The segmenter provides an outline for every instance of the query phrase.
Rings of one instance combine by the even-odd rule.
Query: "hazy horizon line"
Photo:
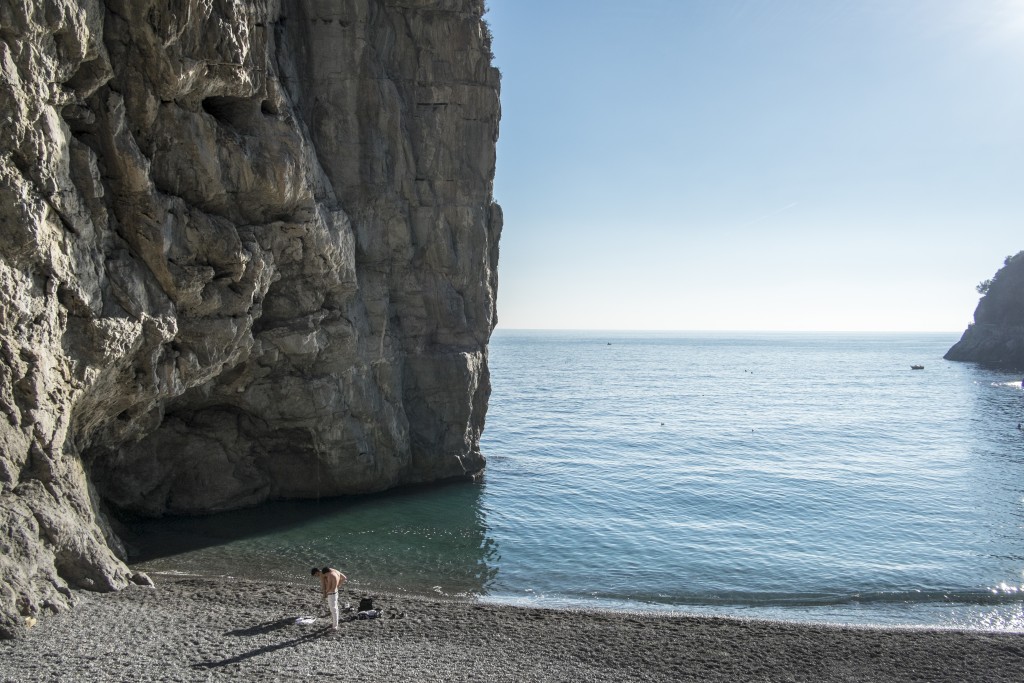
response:
[[[964,330],[905,330],[883,329],[866,330],[806,329],[711,329],[681,328],[569,328],[547,327],[507,327],[499,324],[493,331],[540,332],[584,332],[607,333],[632,333],[637,332],[660,333],[705,333],[792,334],[949,334],[962,335]]]

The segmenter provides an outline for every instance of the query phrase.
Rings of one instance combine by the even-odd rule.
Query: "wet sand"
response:
[[[0,676],[1,680],[178,681],[215,680],[275,681],[309,677],[349,678],[364,681],[1018,681],[1024,680],[1024,635],[967,631],[814,626],[785,623],[627,613],[537,609],[378,594],[374,604],[385,609],[381,619],[343,621],[335,632],[320,603],[317,584],[256,582],[154,575],[156,588],[133,587],[116,594],[83,594],[75,611],[41,619],[26,639],[0,642]],[[311,626],[295,625],[295,618],[306,614],[321,617]],[[352,591],[340,601],[356,604],[365,591]]]

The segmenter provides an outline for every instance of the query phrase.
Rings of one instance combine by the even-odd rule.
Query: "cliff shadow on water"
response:
[[[454,481],[446,484],[407,487],[386,493],[315,500],[271,502],[252,508],[199,517],[171,517],[130,521],[122,534],[128,546],[130,563],[147,571],[220,575],[294,582],[308,580],[310,567],[330,565],[348,574],[351,586],[449,596],[486,594],[497,573],[498,548],[490,534],[481,500],[486,485]]]

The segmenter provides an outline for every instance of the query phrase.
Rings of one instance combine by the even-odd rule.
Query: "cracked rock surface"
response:
[[[269,499],[372,492],[399,485],[474,475],[484,467],[479,444],[488,399],[487,343],[494,325],[500,209],[491,199],[500,101],[482,0],[0,0],[0,512],[0,635],[12,636],[40,612],[64,610],[76,600],[73,588],[120,590],[132,579],[106,511],[143,515],[196,514],[256,504]]]

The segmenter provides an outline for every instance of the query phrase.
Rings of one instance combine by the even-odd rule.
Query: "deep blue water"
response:
[[[144,568],[300,580],[313,563],[339,564],[357,585],[539,605],[663,610],[830,622],[1024,629],[1024,431],[1024,396],[1019,375],[941,360],[956,334],[561,333],[497,331],[489,348],[493,388],[483,446],[489,465],[484,483],[453,485],[357,499],[279,504],[197,520],[165,520],[140,527]]]

